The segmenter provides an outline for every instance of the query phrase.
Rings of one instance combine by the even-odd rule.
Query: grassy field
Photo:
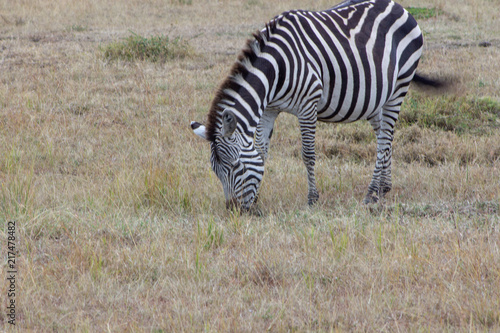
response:
[[[225,332],[380,331],[415,332],[500,331],[500,19],[500,2],[493,0],[403,0],[404,7],[414,7],[426,41],[419,72],[454,82],[450,91],[436,95],[412,88],[402,111],[394,140],[393,189],[383,203],[368,207],[361,203],[374,168],[375,138],[367,122],[344,125],[320,124],[317,137],[317,176],[320,199],[316,206],[308,208],[306,172],[300,157],[300,139],[296,118],[284,115],[277,120],[260,196],[262,216],[236,215],[226,211],[221,184],[209,167],[209,146],[194,135],[189,127],[190,120],[204,121],[213,95],[250,35],[276,14],[292,8],[325,9],[336,3],[322,0],[198,0],[154,0],[0,1],[0,241],[2,258],[0,331]],[[16,275],[15,287],[16,327],[8,324],[7,310],[9,286],[7,279],[8,221],[15,221]]]

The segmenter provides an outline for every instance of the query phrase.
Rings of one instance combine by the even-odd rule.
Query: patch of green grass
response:
[[[435,8],[414,7],[407,7],[406,10],[417,20],[427,19],[431,18],[436,17],[439,15],[443,14],[443,10]]]
[[[115,60],[119,59],[128,61],[145,60],[153,62],[162,62],[173,59],[181,59],[193,54],[188,42],[180,37],[171,38],[163,35],[152,36],[147,38],[132,32],[131,35],[122,41],[111,43],[101,48],[105,58],[111,60]]]
[[[71,31],[76,32],[80,32],[87,31],[88,29],[88,27],[83,25],[75,24],[72,25],[67,27],[66,30],[66,31],[71,32]]]
[[[192,5],[192,0],[171,0],[171,4],[175,4],[188,5]]]
[[[490,133],[492,129],[500,128],[500,103],[490,98],[474,98],[451,96],[432,97],[413,94],[407,98],[403,105],[399,118],[398,124],[401,126],[409,126],[416,124],[422,128],[428,128],[455,132],[459,134],[469,133],[476,134]]]

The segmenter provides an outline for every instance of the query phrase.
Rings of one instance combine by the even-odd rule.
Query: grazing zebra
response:
[[[250,40],[213,100],[208,116],[206,127],[196,122],[191,122],[191,127],[197,135],[209,141],[211,148],[211,166],[222,183],[227,205],[247,209],[256,201],[276,117],[283,111],[298,117],[302,141],[302,157],[307,170],[308,184],[308,203],[313,205],[318,199],[314,173],[315,161],[315,134],[317,121],[340,123],[367,119],[372,126],[377,136],[377,156],[374,173],[364,203],[375,203],[391,189],[391,163],[393,135],[401,104],[412,80],[428,85],[436,82],[414,74],[422,52],[422,34],[414,18],[401,6],[389,0],[348,0],[328,10],[315,12],[300,10],[288,11],[274,18]]]

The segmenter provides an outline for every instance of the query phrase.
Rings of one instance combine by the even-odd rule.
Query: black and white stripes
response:
[[[415,20],[400,5],[388,0],[349,0],[328,10],[316,12],[298,10],[286,12],[276,17],[250,41],[215,97],[209,112],[207,127],[193,121],[191,126],[198,135],[210,141],[212,149],[212,167],[222,183],[228,205],[236,204],[247,209],[255,201],[263,173],[274,122],[280,112],[291,113],[298,117],[302,140],[302,157],[308,173],[309,205],[318,199],[314,175],[316,122],[351,122],[367,118],[377,135],[377,161],[365,202],[375,202],[391,189],[391,165],[393,133],[401,105],[415,72],[422,50],[422,34]]]

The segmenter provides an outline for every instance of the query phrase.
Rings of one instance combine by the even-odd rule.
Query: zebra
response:
[[[206,125],[192,121],[191,128],[195,134],[209,141],[211,149],[211,167],[222,183],[228,208],[235,206],[246,211],[256,202],[275,120],[282,111],[298,117],[302,145],[302,158],[307,171],[308,189],[308,204],[313,205],[319,198],[315,177],[315,138],[317,121],[336,123],[347,123],[366,119],[375,131],[377,143],[376,165],[363,203],[376,203],[391,190],[391,163],[394,128],[404,98],[412,81],[437,86],[437,82],[414,73],[422,53],[423,41],[422,33],[414,18],[400,5],[390,0],[347,0],[326,11],[291,10],[275,17],[250,39],[212,101]]]

